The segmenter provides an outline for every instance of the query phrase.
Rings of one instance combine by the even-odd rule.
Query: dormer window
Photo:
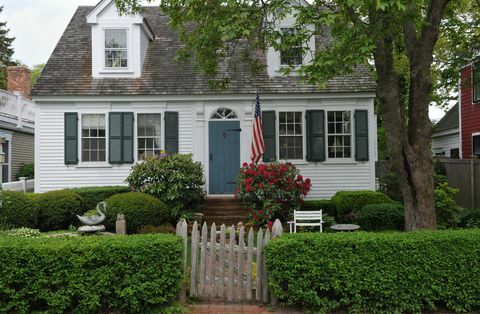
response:
[[[128,68],[128,57],[127,34],[127,29],[105,29],[105,68]]]
[[[282,46],[285,44],[292,45],[289,49],[281,51],[280,56],[281,66],[297,66],[302,65],[303,62],[302,45],[301,41],[294,39],[296,33],[294,28],[281,28],[282,36]]]

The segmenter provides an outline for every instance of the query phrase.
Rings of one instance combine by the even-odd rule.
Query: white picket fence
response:
[[[2,190],[11,191],[17,191],[22,192],[33,191],[34,189],[34,184],[35,180],[34,179],[28,180],[27,179],[22,177],[19,181],[3,183],[1,185]]]
[[[210,233],[208,226],[204,222],[200,235],[197,222],[193,224],[190,243],[191,247],[188,293],[189,297],[198,297],[204,299],[218,299],[229,302],[240,302],[247,301],[251,302],[276,303],[275,299],[269,295],[268,286],[268,273],[265,262],[264,249],[266,245],[270,240],[279,236],[284,232],[280,221],[276,220],[272,227],[272,231],[259,229],[255,243],[254,241],[254,232],[252,228],[248,231],[245,243],[245,230],[242,225],[237,231],[234,226],[228,228],[223,224],[218,231],[214,223],[210,228]],[[187,224],[185,220],[181,220],[177,225],[176,233],[183,238],[184,248],[184,273],[187,274],[187,260],[189,243],[188,239]],[[180,293],[180,300],[185,300],[187,287],[183,286]]]

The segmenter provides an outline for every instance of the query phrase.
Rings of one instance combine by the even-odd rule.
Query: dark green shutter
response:
[[[178,112],[165,112],[165,149],[168,154],[174,154],[178,153],[179,147],[179,123]]]
[[[134,151],[133,145],[134,140],[133,135],[134,137],[134,116],[132,112],[124,112],[123,115],[123,128],[122,137],[123,135],[122,148],[123,153],[122,156],[122,162],[125,164],[130,164],[134,162],[134,155],[133,157]]]
[[[109,163],[114,164],[133,163],[133,113],[129,112],[111,112],[109,115]]]
[[[369,161],[369,150],[368,127],[368,110],[355,110],[355,159],[358,161]]]
[[[265,162],[276,161],[276,115],[275,111],[262,111],[262,121],[263,135],[265,147],[265,152],[263,156],[263,161]]]
[[[306,113],[306,136],[307,151],[306,160],[312,162],[325,161],[325,119],[324,110],[307,110]]]
[[[64,140],[65,138],[64,147],[64,152],[65,164],[70,165],[74,164],[78,164],[78,114],[74,112],[68,112],[64,114]]]

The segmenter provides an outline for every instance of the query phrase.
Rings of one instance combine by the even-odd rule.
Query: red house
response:
[[[461,158],[471,159],[473,155],[480,157],[480,58],[476,59],[461,69],[460,73],[461,77],[460,84],[460,119],[461,141]]]

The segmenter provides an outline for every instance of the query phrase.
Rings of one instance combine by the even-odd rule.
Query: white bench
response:
[[[293,221],[289,221],[290,229],[290,233],[292,233],[292,226],[293,228],[293,232],[296,233],[297,227],[298,226],[312,226],[316,227],[317,225],[320,229],[320,232],[323,232],[323,227],[322,210],[312,211],[300,211],[294,210],[294,216]]]

